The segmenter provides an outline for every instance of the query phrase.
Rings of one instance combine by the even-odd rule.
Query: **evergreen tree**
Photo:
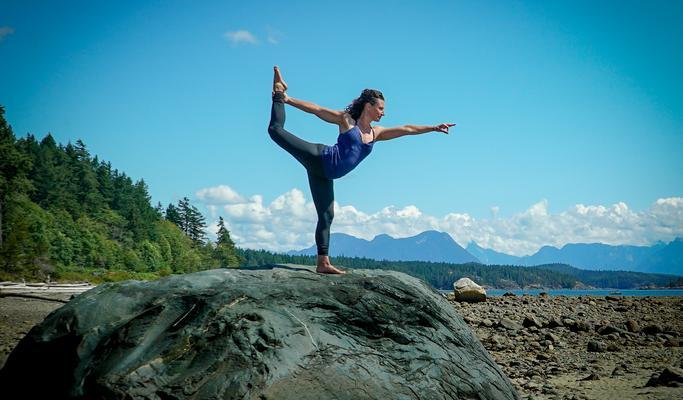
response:
[[[182,223],[180,218],[180,214],[178,210],[174,204],[170,203],[169,204],[165,212],[165,219],[174,224],[180,228]]]
[[[0,105],[0,252],[3,248],[3,239],[6,235],[3,225],[3,221],[9,213],[13,211],[11,205],[7,203],[13,196],[30,191],[33,186],[27,176],[30,171],[32,165],[30,157],[18,150],[15,145],[15,137],[11,128],[4,118],[5,111],[4,107]]]
[[[190,204],[190,200],[185,196],[183,199],[179,201],[177,208],[179,216],[179,222],[178,226],[198,245],[202,244],[205,238],[206,220],[198,209],[194,206]]]
[[[61,183],[58,177],[58,170],[57,166],[60,160],[60,150],[50,133],[39,143],[39,151],[34,161],[31,177],[36,189],[31,199],[44,208],[57,207],[60,202],[56,199],[63,189],[60,185]]]
[[[130,224],[131,230],[135,239],[138,240],[149,238],[151,232],[151,228],[154,222],[158,220],[160,217],[151,205],[151,197],[148,192],[147,186],[143,179],[140,179],[133,187],[131,192],[132,200],[131,207],[132,205]]]
[[[216,245],[214,252],[214,257],[219,263],[220,267],[239,267],[239,260],[234,243],[230,237],[229,232],[225,226],[223,218],[219,217]]]
[[[191,205],[187,213],[187,234],[193,241],[199,245],[203,243],[205,239],[205,230],[207,226],[206,221],[204,217],[201,213],[195,206]]]
[[[190,207],[189,198],[185,197],[178,201],[177,209],[178,213],[178,225],[181,230],[187,234],[189,225],[188,216],[190,213]]]
[[[89,213],[95,213],[103,208],[105,202],[103,197],[99,190],[96,172],[93,168],[92,161],[85,145],[79,138],[74,147],[76,158],[74,166],[74,173],[78,187],[78,194],[77,198],[83,209]]]
[[[4,108],[0,107],[0,271],[1,279],[43,279],[48,272],[57,278],[60,274],[98,270],[96,276],[102,276],[102,270],[121,270],[164,274],[189,272],[218,267],[213,243],[203,243],[206,224],[200,212],[185,199],[182,216],[176,206],[170,204],[165,216],[172,222],[161,221],[161,206],[153,207],[146,183],[142,179],[134,183],[126,174],[112,168],[111,164],[90,155],[85,144],[79,140],[75,144],[59,145],[49,133],[39,142],[32,134],[17,140],[4,118]]]
[[[111,163],[107,162],[97,162],[97,158],[96,158],[93,165],[98,183],[99,190],[104,202],[111,208],[114,195],[113,173],[112,172]]]
[[[234,248],[234,243],[231,238],[229,232],[225,226],[224,220],[221,215],[218,222],[217,239],[216,245],[224,245],[229,246]]]

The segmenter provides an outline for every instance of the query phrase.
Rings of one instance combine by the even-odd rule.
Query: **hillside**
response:
[[[161,204],[152,207],[146,183],[141,179],[135,182],[125,173],[114,168],[110,163],[91,156],[83,142],[59,144],[49,134],[39,141],[31,134],[17,140],[4,117],[4,108],[0,107],[0,280],[22,279],[33,280],[61,279],[101,281],[130,278],[149,279],[173,273],[182,273],[238,264],[227,231],[223,234],[221,243],[208,243],[204,238],[205,223],[200,213],[184,198],[177,206],[170,205],[164,214]]]

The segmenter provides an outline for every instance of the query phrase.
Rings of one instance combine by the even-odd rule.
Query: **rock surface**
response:
[[[0,374],[0,386],[5,394],[21,393],[24,398],[118,398],[177,399],[182,398],[259,399],[461,398],[518,399],[513,386],[465,323],[444,298],[424,282],[398,272],[375,270],[354,270],[344,276],[325,276],[300,266],[285,265],[235,270],[214,270],[144,282],[132,281],[103,285],[82,294],[54,312],[29,332],[12,352]]]
[[[468,278],[462,278],[453,283],[454,289],[454,297],[456,301],[476,303],[474,302],[481,302],[486,300],[486,293],[485,289],[470,279]]]

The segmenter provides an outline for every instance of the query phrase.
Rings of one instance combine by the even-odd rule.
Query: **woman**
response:
[[[379,122],[384,115],[384,98],[381,92],[367,88],[343,111],[330,110],[309,102],[292,98],[285,93],[288,87],[282,78],[279,68],[275,65],[272,99],[271,119],[268,131],[271,138],[281,147],[297,159],[307,170],[309,183],[318,218],[315,236],[317,251],[317,273],[340,274],[346,273],[330,264],[328,253],[330,229],[334,214],[333,205],[334,198],[333,187],[333,180],[344,176],[356,167],[372,150],[375,142],[393,139],[406,135],[414,135],[435,131],[445,133],[455,124],[445,123],[435,126],[421,126],[409,125],[391,128],[371,126],[371,122]],[[284,104],[288,104],[306,112],[313,114],[325,121],[339,126],[340,133],[336,144],[332,146],[307,142],[295,136],[284,129],[285,115]]]

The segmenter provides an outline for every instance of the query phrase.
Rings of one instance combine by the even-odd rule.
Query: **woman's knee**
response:
[[[270,124],[268,128],[268,132],[271,138],[278,137],[280,136],[280,134],[282,127],[276,124]]]
[[[320,217],[320,219],[327,223],[329,225],[331,224],[334,218],[334,211],[333,207],[331,207],[324,211]]]

